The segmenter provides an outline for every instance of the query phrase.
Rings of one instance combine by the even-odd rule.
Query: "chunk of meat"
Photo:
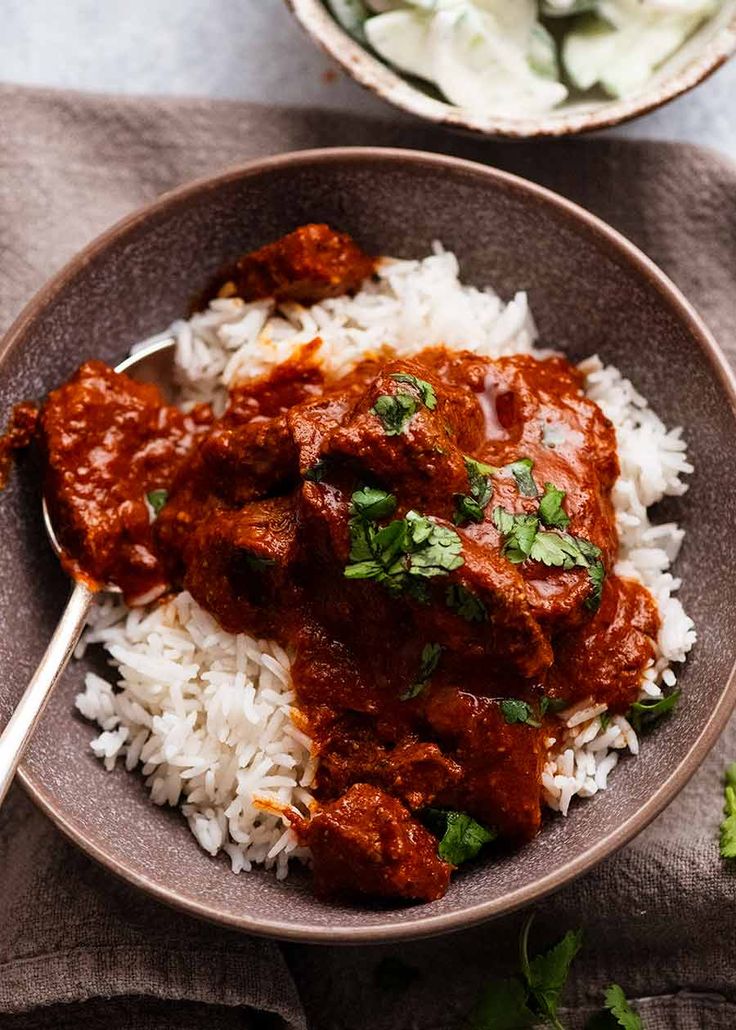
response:
[[[214,614],[225,629],[231,632],[241,632],[244,625],[259,635],[282,635],[294,597],[294,587],[290,573],[296,551],[296,519],[294,499],[289,496],[251,503],[236,511],[222,511],[202,522],[187,547],[185,585],[199,603]]]
[[[437,799],[440,806],[467,812],[484,825],[496,828],[502,835],[518,841],[530,840],[538,831],[541,821],[540,781],[543,757],[543,730],[521,723],[509,724],[504,717],[499,700],[475,695],[456,688],[447,688],[431,692],[424,707],[424,718],[445,751],[463,770],[459,783],[450,785]]]
[[[22,402],[14,406],[4,434],[0,438],[0,491],[6,487],[11,472],[14,455],[19,451],[28,447],[35,437],[38,428],[39,410],[38,405],[28,402]]]
[[[660,626],[659,614],[653,596],[639,582],[609,576],[604,583],[601,605],[593,618],[579,628],[561,635],[555,640],[555,660],[548,679],[547,692],[551,697],[562,699],[571,704],[594,695],[597,702],[605,702],[614,711],[625,712],[638,696],[644,669],[656,654],[655,642]]]
[[[99,583],[113,582],[122,588],[128,603],[145,603],[165,590],[169,579],[153,544],[150,510],[145,499],[148,491],[169,489],[178,471],[212,421],[209,408],[196,409],[190,416],[165,404],[157,387],[139,383],[96,360],[84,364],[66,384],[49,394],[40,423],[47,468],[45,490],[54,523],[63,546],[86,575]]]
[[[237,295],[248,301],[271,297],[279,301],[293,300],[303,304],[311,304],[328,297],[332,297],[358,289],[363,280],[373,275],[376,261],[364,253],[349,235],[335,231],[326,225],[313,223],[301,227],[278,240],[240,258],[225,275],[226,282],[220,290],[220,296]]]
[[[402,506],[452,519],[455,495],[467,493],[469,484],[463,449],[468,449],[482,434],[482,417],[480,409],[471,391],[442,383],[427,367],[417,362],[401,360],[387,364],[370,384],[354,408],[345,424],[334,431],[325,442],[322,454],[350,459],[356,466],[399,495]],[[377,413],[383,400],[396,404],[403,400],[411,406],[397,424],[393,416]],[[428,383],[434,392],[428,405],[420,390],[405,376]]]
[[[322,895],[362,895],[432,901],[443,896],[448,887],[452,866],[438,857],[436,839],[414,818],[400,802],[378,788],[365,784],[356,784],[337,800],[323,805],[300,832],[301,840],[313,853],[315,890]]]
[[[438,794],[460,780],[463,771],[456,762],[444,755],[437,744],[418,740],[410,736],[391,747],[378,739],[374,728],[362,718],[351,714],[347,714],[330,727],[329,736],[321,748],[317,787],[320,798],[334,798],[340,796],[355,782],[372,784],[401,799],[408,808],[416,810],[433,804]]]

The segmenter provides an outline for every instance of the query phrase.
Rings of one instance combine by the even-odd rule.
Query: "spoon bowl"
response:
[[[76,580],[68,602],[44,655],[11,717],[0,736],[0,806],[4,800],[22,756],[52,692],[74,652],[87,620],[88,613],[98,591],[81,580]],[[158,386],[167,401],[172,400],[176,391],[173,381],[173,358],[175,350],[175,341],[168,333],[152,338],[137,347],[131,355],[115,367],[116,372],[126,372],[139,381]],[[42,516],[49,541],[58,558],[62,558],[63,550],[44,496],[42,503]],[[120,589],[113,584],[108,584],[103,588],[106,592],[120,594]]]

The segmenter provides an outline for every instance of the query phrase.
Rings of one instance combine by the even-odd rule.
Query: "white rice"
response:
[[[278,808],[308,812],[313,800],[309,790],[315,770],[308,737],[293,724],[289,656],[274,642],[226,632],[184,592],[164,605],[131,611],[110,598],[97,606],[79,653],[90,643],[103,644],[117,673],[116,688],[90,672],[76,707],[103,729],[91,746],[109,770],[120,758],[130,770],[140,765],[154,803],[180,805],[199,844],[212,855],[225,850],[236,872],[261,863],[285,877],[290,858],[306,859]],[[432,255],[421,261],[382,260],[376,282],[367,282],[357,295],[327,300],[308,309],[295,304],[219,299],[188,321],[176,321],[169,331],[177,344],[176,373],[185,404],[212,399],[222,410],[230,386],[264,374],[319,336],[318,361],[329,374],[340,374],[387,345],[404,357],[436,344],[492,357],[534,352],[536,333],[526,294],[520,292],[506,305],[494,292],[462,285],[456,258],[436,244]],[[616,426],[621,473],[613,494],[621,545],[616,572],[641,580],[657,599],[662,622],[655,660],[643,675],[641,696],[657,697],[677,683],[671,664],[683,661],[696,640],[694,626],[674,594],[681,582],[669,572],[682,543],[683,531],[674,523],[651,525],[647,509],[665,496],[685,493],[682,475],[691,472],[680,427],[669,431],[619,371],[593,357],[582,363],[588,393]],[[585,700],[559,715],[559,733],[547,740],[548,758],[542,777],[543,798],[550,807],[566,815],[573,796],[588,798],[605,788],[622,752],[638,753],[639,743],[630,722],[618,714],[604,721],[605,707]],[[263,810],[269,801],[278,811]]]

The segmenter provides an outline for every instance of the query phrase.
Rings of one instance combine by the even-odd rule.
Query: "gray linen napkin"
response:
[[[444,150],[519,172],[575,199],[626,233],[665,269],[698,307],[732,357],[736,360],[736,168],[713,153],[679,145],[593,140],[532,145],[486,143],[414,125],[392,125],[339,115],[213,101],[104,98],[0,86],[0,332],[34,290],[89,238],[125,212],[184,180],[264,154],[315,146],[368,144]],[[164,909],[115,879],[81,855],[16,791],[0,815],[0,1028],[90,1027],[95,1028],[283,1027],[319,1030],[457,1030],[480,985],[511,968],[520,919],[516,916],[450,937],[394,947],[344,949],[278,945],[220,931]],[[676,802],[636,841],[592,873],[539,906],[534,935],[540,946],[572,927],[584,926],[587,942],[570,978],[564,1022],[576,1029],[598,1005],[604,985],[615,979],[635,998],[650,1030],[736,1027],[736,878],[718,859],[716,837],[721,805],[721,775],[725,762],[736,757],[736,725],[732,727]],[[376,967],[384,956],[399,957],[419,972],[403,989],[388,989],[376,980]]]

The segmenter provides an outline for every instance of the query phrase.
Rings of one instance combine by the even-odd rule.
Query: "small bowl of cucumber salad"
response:
[[[494,136],[518,138],[567,135],[615,125],[656,108],[697,85],[736,51],[736,0],[286,0],[303,26],[357,81],[397,107],[431,121]]]

